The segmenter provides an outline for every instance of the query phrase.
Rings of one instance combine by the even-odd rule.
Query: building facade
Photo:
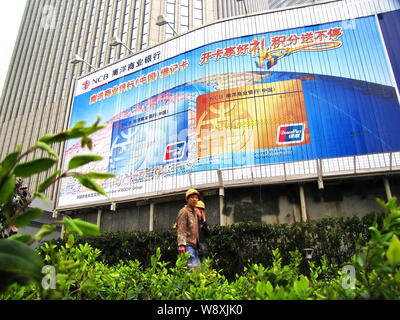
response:
[[[232,1],[218,0],[214,0],[214,9],[216,21],[217,20],[234,16],[243,15],[259,12],[279,9],[291,7],[297,7],[303,5],[318,3],[319,2],[324,2],[320,0],[238,0]]]
[[[164,40],[171,35],[168,25],[159,27],[155,24],[158,16],[163,14],[180,33],[209,22],[210,1],[194,0],[179,1],[121,0],[102,0],[44,1],[30,0],[27,4],[1,97],[0,104],[0,136],[0,158],[13,150],[17,144],[22,144],[23,148],[32,145],[41,135],[51,132],[58,132],[67,128],[71,102],[76,78],[92,70],[92,66],[97,69],[106,66]],[[130,50],[121,46],[110,46],[113,36],[119,37]],[[72,65],[70,62],[77,54],[89,64]],[[49,190],[47,195],[52,201],[55,197],[56,188]],[[37,184],[37,179],[32,179],[27,183],[30,188]]]
[[[174,39],[177,34],[188,39],[187,44],[199,40],[191,37],[193,29],[208,30],[221,19],[234,23],[244,21],[233,17],[238,15],[255,22],[260,11],[272,21],[270,26],[251,26],[258,33],[273,30],[283,30],[289,26],[300,28],[334,21],[335,15],[324,17],[312,15],[322,9],[351,13],[343,24],[351,29],[353,19],[374,14],[378,20],[381,13],[399,10],[394,1],[385,1],[386,5],[379,6],[371,1],[320,1],[194,0],[135,0],[40,1],[30,0],[27,5],[0,103],[0,157],[4,156],[20,143],[25,148],[33,144],[41,135],[66,129],[69,125],[76,81],[98,69],[115,65],[135,54],[139,55],[160,43],[166,46],[177,44]],[[390,155],[390,166],[383,170],[373,170],[374,163],[367,165],[367,171],[359,170],[358,174],[322,176],[317,167],[316,174],[289,179],[290,174],[285,173],[285,178],[276,180],[263,178],[255,183],[246,178],[242,185],[200,187],[207,204],[210,224],[228,224],[241,221],[261,221],[271,223],[285,223],[320,218],[325,216],[360,215],[379,209],[375,202],[376,195],[383,198],[398,194],[399,187],[394,158]],[[180,207],[184,204],[181,191],[150,197],[135,197],[113,204],[78,206],[59,211],[59,213],[76,216],[99,225],[103,231],[161,230],[171,226]],[[52,203],[45,208],[55,209],[59,190],[58,185],[46,193]],[[42,175],[27,182],[30,189],[44,179]],[[161,14],[170,23],[160,26],[155,23]],[[116,35],[125,45],[109,46]],[[69,63],[77,55],[87,63],[75,64]],[[398,77],[395,60],[391,59],[394,77]],[[386,53],[389,57],[392,47],[386,45]],[[204,25],[210,25],[209,29],[202,29]],[[274,29],[274,25],[281,25],[280,29]],[[291,25],[288,16],[295,20]],[[380,30],[386,26],[381,22]],[[354,157],[350,162],[359,160]]]

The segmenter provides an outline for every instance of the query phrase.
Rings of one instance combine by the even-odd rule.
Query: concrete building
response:
[[[17,144],[22,144],[23,148],[32,145],[43,133],[58,132],[67,128],[72,95],[76,78],[95,69],[101,68],[164,40],[172,35],[168,25],[160,27],[155,24],[159,15],[164,14],[177,32],[181,33],[209,22],[209,1],[196,0],[178,1],[173,0],[161,1],[139,0],[135,1],[119,0],[91,0],[55,1],[29,0],[27,4],[1,97],[0,104],[0,136],[0,158],[13,150]],[[110,46],[113,36],[119,37],[126,46]],[[76,54],[87,62],[76,65],[70,63]],[[56,190],[52,188],[47,195],[50,199],[54,199]],[[36,178],[28,181],[29,188],[37,184]]]
[[[28,0],[0,100],[0,159],[13,150],[20,143],[24,149],[35,143],[39,137],[47,133],[62,131],[68,127],[70,108],[76,78],[95,69],[101,68],[158,43],[173,35],[168,25],[157,27],[156,22],[159,15],[164,15],[176,31],[180,33],[212,21],[212,1],[192,0],[179,1],[171,0],[161,1],[139,0],[74,0],[68,1],[50,0]],[[46,195],[51,202],[39,204],[44,209],[54,208],[57,187],[48,189]],[[25,181],[31,191],[45,176],[41,176]],[[110,46],[114,36],[119,37],[125,45]],[[77,55],[87,62],[76,65],[70,63]],[[62,154],[62,149],[55,150]]]
[[[323,1],[303,0],[158,0],[74,0],[68,1],[46,0],[30,0],[27,4],[0,102],[0,159],[13,150],[18,143],[25,148],[31,145],[44,133],[58,132],[68,127],[76,79],[97,69],[103,68],[181,34],[222,19],[268,11],[272,14],[285,14],[285,9],[299,7],[304,8],[323,5]],[[240,221],[261,221],[271,223],[285,223],[331,216],[362,215],[379,209],[374,200],[376,196],[383,198],[399,194],[400,183],[396,174],[397,167],[391,165],[388,170],[327,177],[323,179],[291,179],[224,188],[209,188],[202,191],[208,208],[210,224],[228,224]],[[62,213],[98,224],[104,232],[143,230],[158,230],[169,228],[174,222],[177,212],[184,203],[180,194],[144,199],[134,199],[116,204],[116,208],[108,206],[82,208],[69,210]],[[57,185],[46,192],[50,202],[42,205],[47,211],[50,219],[50,208],[55,209],[58,190]],[[26,181],[30,190],[45,177],[40,174],[37,179]],[[156,24],[161,14],[170,23],[160,26]],[[77,56],[86,62],[77,64],[70,63]],[[110,45],[121,39],[122,45]],[[347,0],[343,5],[352,5],[352,0]],[[380,7],[376,6],[375,12],[379,13]],[[63,148],[55,150],[61,154]],[[329,3],[343,1],[325,1]]]

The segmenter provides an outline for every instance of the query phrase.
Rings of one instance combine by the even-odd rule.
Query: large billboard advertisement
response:
[[[143,54],[108,68],[108,81],[95,88],[89,80],[79,81],[72,109],[70,125],[83,120],[93,122],[99,114],[107,127],[93,135],[94,147],[92,151],[103,156],[103,161],[87,165],[86,171],[114,172],[116,178],[104,181],[102,186],[112,199],[123,199],[161,193],[212,182],[207,180],[207,173],[223,169],[241,170],[273,164],[400,151],[400,109],[397,89],[379,25],[374,15],[355,19],[229,38],[203,45],[165,59],[162,58],[165,47],[156,47]],[[105,198],[86,190],[72,178],[61,184],[58,208],[95,202]],[[78,142],[73,141],[65,147],[64,163],[76,154],[89,152],[81,149]],[[103,76],[104,70],[91,75],[91,79]],[[244,175],[238,174],[236,179],[241,180]]]

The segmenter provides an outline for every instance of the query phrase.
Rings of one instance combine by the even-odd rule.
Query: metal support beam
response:
[[[389,201],[392,197],[392,195],[389,181],[386,177],[384,178],[383,179],[386,195],[387,201]]]
[[[99,229],[101,228],[101,222],[102,212],[102,208],[99,208],[97,212],[97,217],[96,224]]]
[[[226,218],[223,213],[224,207],[224,189],[225,188],[221,187],[219,189],[219,208],[220,224],[221,226],[226,225]]]
[[[322,175],[322,161],[321,159],[317,159],[316,162],[317,166],[318,180],[318,189],[324,189],[324,185]]]
[[[149,231],[153,231],[154,229],[154,209],[155,205],[154,202],[152,202],[150,203],[149,220]]]
[[[61,229],[60,238],[63,239],[64,239],[64,238],[65,231],[64,224],[62,224]]]
[[[222,172],[219,168],[217,171],[217,175],[220,188],[221,187],[223,187],[223,181]]]
[[[116,211],[116,202],[112,202],[110,208],[111,211]]]
[[[189,180],[190,188],[193,188],[193,183],[191,173],[189,173],[188,176]]]
[[[299,187],[300,202],[301,210],[301,218],[303,222],[307,221],[306,203],[305,199],[304,188],[302,184],[300,184]]]

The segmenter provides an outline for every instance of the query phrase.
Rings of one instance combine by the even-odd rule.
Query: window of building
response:
[[[189,30],[189,0],[179,0],[181,1],[180,6],[180,33],[185,32]]]
[[[172,28],[175,29],[175,0],[166,0],[166,11],[165,18]],[[167,26],[165,30],[165,35],[167,39],[172,37],[175,35],[174,34],[171,28]]]
[[[142,3],[142,0],[136,0],[134,3],[134,10],[133,23],[133,27],[130,46],[133,51],[137,50],[136,49],[136,44],[138,32],[138,28],[140,11],[140,7]]]
[[[193,27],[198,27],[202,25],[203,25],[203,5],[202,0],[193,0]]]
[[[118,35],[120,18],[121,18],[121,7],[122,3],[121,0],[117,0],[116,4],[115,17],[114,15],[113,27],[110,36]],[[110,52],[109,63],[115,59],[113,58],[119,58],[119,56],[116,56],[117,48],[115,47],[111,47],[110,49],[111,51]]]
[[[142,32],[142,36],[141,49],[145,48],[148,46],[149,34],[149,30],[150,12],[151,0],[145,0],[144,7],[144,15]]]

